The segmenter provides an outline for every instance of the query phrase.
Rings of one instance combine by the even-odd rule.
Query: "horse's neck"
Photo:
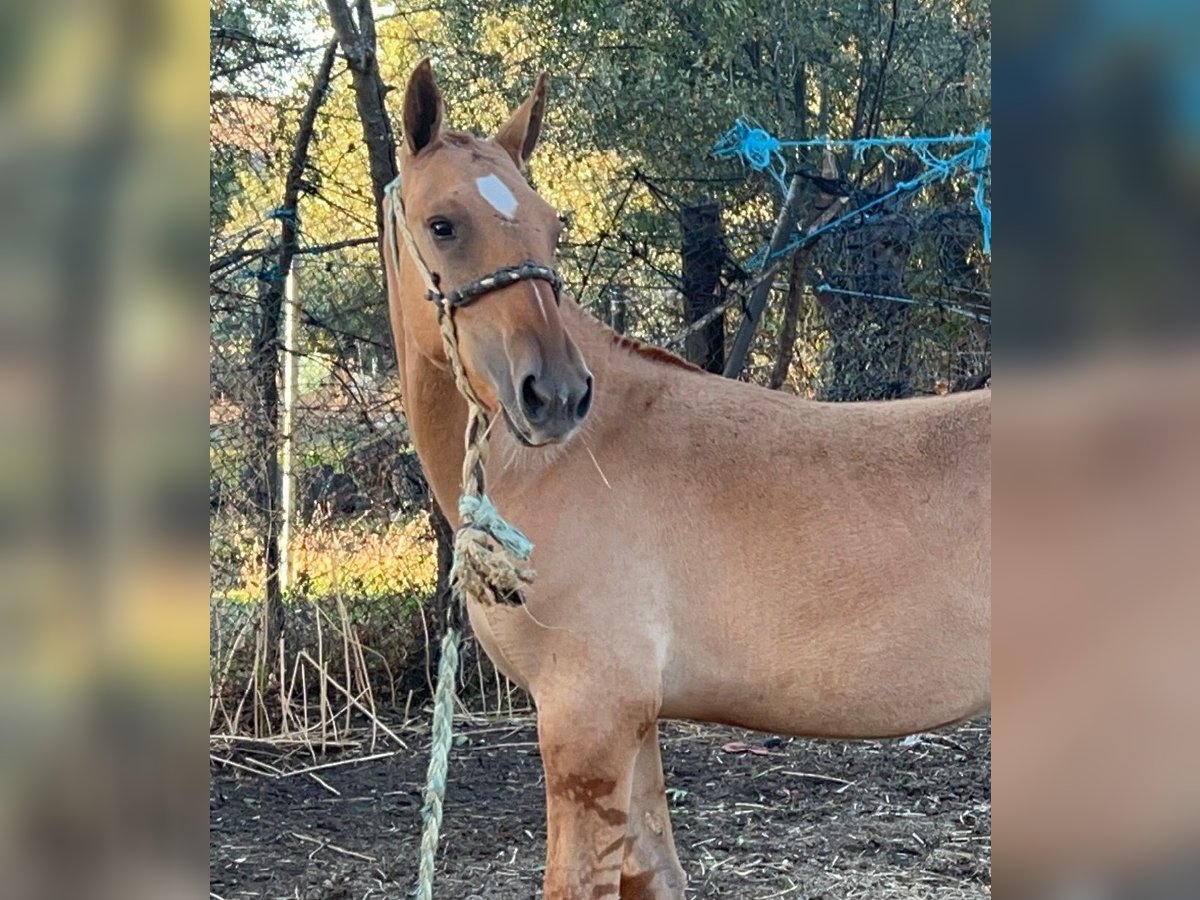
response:
[[[405,412],[414,446],[439,506],[452,523],[456,522],[464,449],[464,435],[466,423],[466,404],[455,386],[451,374],[409,347],[405,361],[403,387]]]
[[[409,346],[405,355],[404,398],[410,433],[416,450],[439,505],[453,524],[457,519],[457,501],[460,494],[467,406],[455,387],[451,374]],[[575,305],[563,304],[564,319],[598,386],[598,397],[585,427],[592,450],[598,450],[609,439],[627,439],[628,429],[608,427],[620,424],[629,408],[644,409],[648,404],[636,401],[635,396],[658,394],[664,381],[690,374],[643,357],[621,345],[619,335]],[[527,478],[538,478],[546,465],[552,465],[563,456],[560,450],[531,451],[520,448],[499,422],[492,431],[492,452],[512,462],[520,459],[522,464],[489,467],[489,489],[498,489],[501,481],[518,491]],[[581,441],[572,441],[565,452],[580,452]]]
[[[564,304],[565,319],[579,350],[595,379],[596,397],[591,414],[582,427],[592,451],[597,453],[602,447],[613,452],[614,446],[633,441],[643,446],[655,437],[643,428],[650,416],[658,417],[665,412],[659,398],[678,392],[681,382],[704,374],[665,351],[627,339],[577,306],[569,308]],[[571,441],[578,449],[579,441]]]

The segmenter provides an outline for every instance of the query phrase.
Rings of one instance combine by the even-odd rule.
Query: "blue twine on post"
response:
[[[785,191],[786,189],[784,177],[786,170],[786,161],[780,152],[783,143],[763,129],[756,126],[744,118],[739,118],[733,127],[718,140],[711,153],[717,158],[739,158],[756,170],[768,172]]]
[[[463,495],[459,501],[459,513],[463,520],[484,531],[495,539],[513,556],[521,560],[528,560],[533,550],[533,545],[521,531],[506,521],[500,514],[487,496],[473,497]]]
[[[976,187],[974,195],[975,204],[980,215],[983,231],[983,252],[990,256],[991,252],[991,238],[992,216],[990,206],[986,203],[985,192],[984,173],[989,170],[991,157],[991,132],[988,128],[977,133],[973,150],[971,166],[976,175]]]
[[[896,147],[910,151],[925,165],[925,171],[912,179],[899,183],[890,191],[828,223],[819,229],[799,236],[776,255],[781,256],[819,235],[832,230],[897,196],[949,178],[957,171],[975,175],[976,183],[973,198],[981,219],[984,254],[991,254],[991,210],[986,201],[985,175],[990,171],[991,131],[985,128],[972,135],[950,135],[939,137],[894,137],[839,140],[818,139],[798,141],[781,141],[743,117],[715,143],[712,153],[717,158],[738,158],[758,171],[767,171],[786,192],[786,162],[781,151],[783,147],[836,147],[851,148],[855,160],[862,161],[867,150],[875,147],[894,160],[891,150]],[[769,263],[765,246],[755,253],[747,263],[747,268],[754,269]],[[969,144],[966,149],[947,157],[938,156],[930,148],[951,146]]]
[[[296,208],[292,207],[285,207],[281,206],[273,209],[265,215],[267,219],[288,220],[293,225],[297,224]]]

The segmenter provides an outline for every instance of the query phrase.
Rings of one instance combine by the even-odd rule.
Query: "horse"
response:
[[[455,384],[421,268],[446,292],[474,284],[473,301],[453,310],[462,370],[480,402],[496,415],[485,477],[494,504],[533,541],[536,578],[519,604],[469,601],[467,614],[476,639],[498,669],[532,696],[545,778],[547,837],[544,895],[548,900],[683,898],[685,879],[672,836],[658,734],[660,719],[685,719],[821,739],[885,738],[924,732],[969,718],[990,705],[990,390],[883,402],[821,403],[710,374],[663,350],[620,336],[559,291],[552,272],[563,222],[521,175],[538,141],[548,96],[545,72],[502,127],[487,140],[446,126],[443,100],[427,59],[412,72],[403,101],[399,202],[384,199],[386,285],[403,401],[413,442],[438,504],[455,526],[467,407]],[[484,292],[488,274],[522,266],[531,273]]]

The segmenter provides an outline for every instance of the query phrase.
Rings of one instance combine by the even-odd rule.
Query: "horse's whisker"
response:
[[[593,452],[581,433],[580,439],[596,469],[607,488],[611,490],[612,486],[605,475],[598,462]]]
[[[528,601],[520,604],[519,608],[524,611],[533,623],[539,627],[548,630],[563,630],[566,626],[556,626],[547,624],[540,621],[530,610]]]

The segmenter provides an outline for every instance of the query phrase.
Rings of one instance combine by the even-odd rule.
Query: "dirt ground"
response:
[[[675,723],[663,725],[664,761],[679,855],[689,878],[688,898],[847,900],[854,898],[978,898],[990,896],[990,722],[981,720],[911,741],[840,743],[774,737],[722,727]],[[422,735],[403,736],[412,749],[368,760],[363,749],[311,774],[271,775],[313,764],[311,758],[280,759],[278,749],[247,744],[214,748],[210,794],[210,890],[215,898],[300,898],[304,900],[361,900],[408,897],[414,884],[420,828],[420,793],[427,761]],[[545,836],[542,774],[532,719],[457,726],[435,896],[441,900],[528,900],[539,895]],[[733,742],[766,751],[765,755],[727,746]]]

